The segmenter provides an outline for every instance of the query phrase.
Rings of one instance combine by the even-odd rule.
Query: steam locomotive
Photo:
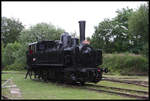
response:
[[[26,68],[34,73],[34,77],[37,78],[41,79],[45,81],[59,81],[64,82],[75,83],[79,82],[79,83],[83,84],[86,82],[91,82],[95,83],[99,82],[102,78],[102,76],[103,72],[107,73],[109,69],[105,68],[103,68],[97,67],[102,64],[102,50],[100,49],[95,50],[87,43],[85,43],[85,21],[79,21],[80,35],[80,43],[78,38],[73,38],[68,34],[70,33],[65,32],[61,35],[60,40],[46,41],[40,41],[32,43],[30,43],[27,52],[27,62],[28,68]]]

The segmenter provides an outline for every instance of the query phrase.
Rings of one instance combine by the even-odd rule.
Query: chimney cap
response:
[[[84,20],[80,20],[79,23],[82,22],[87,22]]]

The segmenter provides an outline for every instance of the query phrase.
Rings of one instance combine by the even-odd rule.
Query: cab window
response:
[[[40,51],[44,51],[45,49],[45,44],[39,44],[38,47],[39,52]]]

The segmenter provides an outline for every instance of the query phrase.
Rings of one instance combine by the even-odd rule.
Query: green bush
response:
[[[24,70],[25,65],[20,63],[18,63],[14,62],[16,63],[9,65],[6,66],[5,70],[16,70],[17,71]]]
[[[4,68],[4,53],[5,49],[4,51],[5,47],[4,49],[4,44],[5,43],[1,42],[1,52],[2,56],[1,54],[2,58],[2,62],[1,67]]]
[[[103,63],[102,67],[107,67],[110,71],[110,73],[128,74],[137,73],[147,73],[148,71],[148,62],[147,58],[143,57],[145,56],[131,54],[125,53],[123,54],[104,54],[103,57]]]
[[[15,43],[8,43],[5,48],[2,46],[2,66],[3,66],[5,70],[17,70],[18,67],[13,66],[18,64],[18,66],[24,65],[19,61],[18,60],[19,55],[18,57],[18,51],[21,50],[21,44],[17,42],[13,42]]]
[[[13,64],[15,60],[15,56],[18,55],[16,53],[20,48],[21,47],[20,43],[16,42],[12,43],[8,43],[6,47],[4,49],[3,47],[3,51],[2,55],[3,53],[2,57],[3,55],[2,59],[3,61],[2,62],[4,63],[1,63],[5,66],[8,65]]]
[[[145,43],[147,44],[144,44],[142,48],[144,49],[140,52],[140,53],[146,57],[148,58],[149,56],[149,46],[148,48],[149,44],[150,43]]]

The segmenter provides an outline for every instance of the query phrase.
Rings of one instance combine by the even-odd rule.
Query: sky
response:
[[[2,7],[2,16],[4,16],[10,18],[14,18],[19,19],[20,22],[22,22],[26,29],[38,23],[44,22],[46,23],[50,23],[57,27],[64,29],[66,32],[71,33],[77,33],[77,36],[79,36],[79,25],[78,21],[83,20],[87,21],[86,22],[85,36],[87,37],[91,37],[94,32],[94,26],[98,26],[98,24],[106,18],[110,18],[109,19],[113,18],[117,15],[116,11],[126,7],[131,8],[135,10],[142,4],[148,3],[145,1],[130,1],[122,2],[124,1],[117,2],[119,1],[105,2],[97,2],[99,1],[91,2],[88,1],[84,2],[69,2],[65,1],[61,2],[36,2],[16,2],[18,1],[10,2],[4,2],[4,1],[0,4],[2,4],[1,9]]]

